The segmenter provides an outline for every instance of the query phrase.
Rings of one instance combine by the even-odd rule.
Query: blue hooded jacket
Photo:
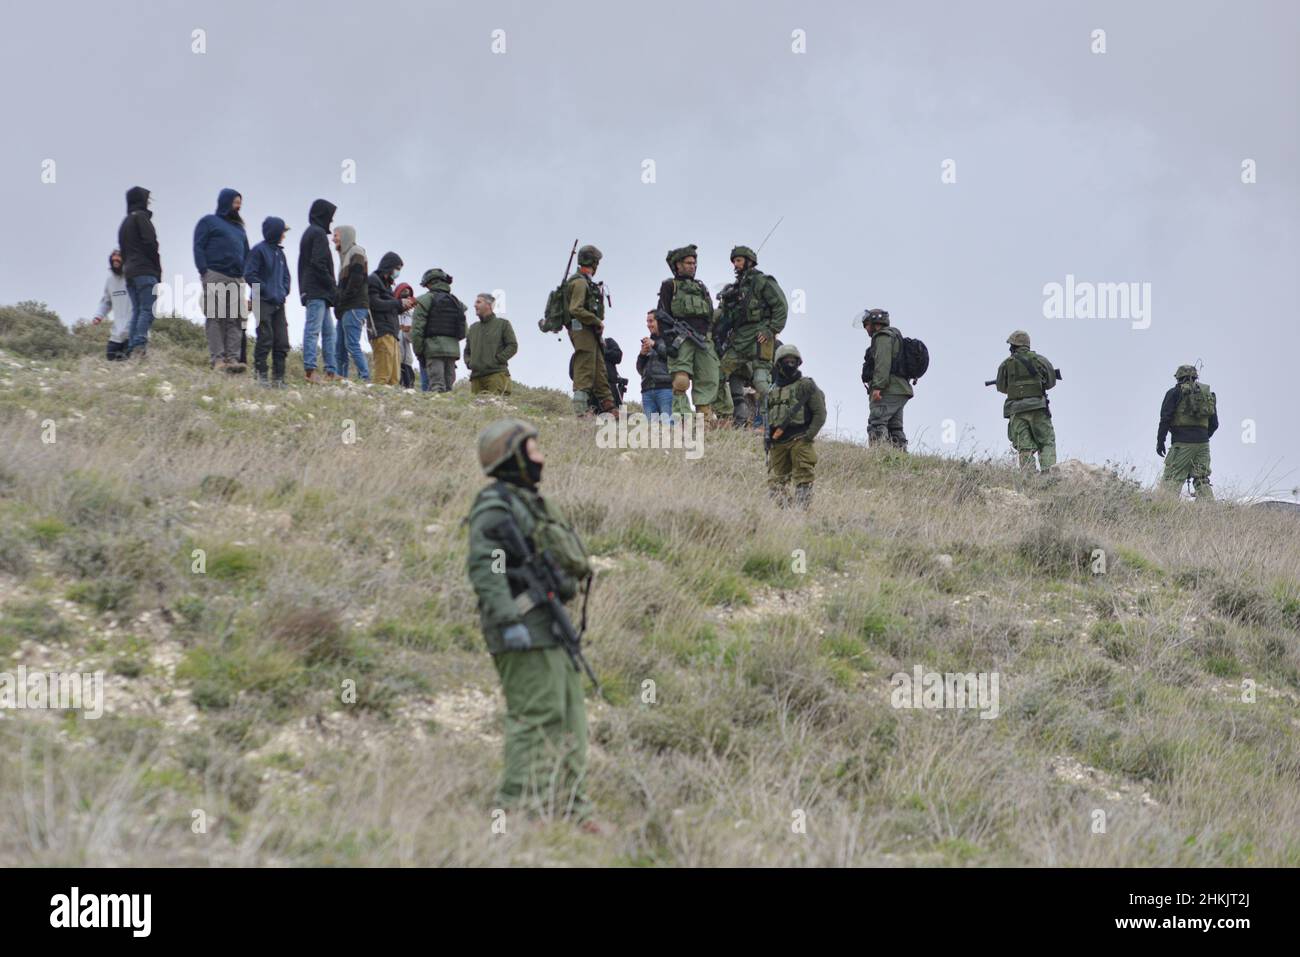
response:
[[[193,248],[195,265],[201,278],[204,272],[211,270],[233,277],[240,276],[249,248],[248,241],[244,225],[229,218],[235,198],[241,194],[233,189],[228,188],[220,190],[216,212],[202,217],[195,227]]]
[[[285,254],[281,243],[287,228],[283,219],[276,217],[267,217],[262,224],[263,241],[256,244],[248,254],[243,271],[245,282],[260,285],[260,298],[264,301],[275,304],[285,304],[290,290],[290,275]]]

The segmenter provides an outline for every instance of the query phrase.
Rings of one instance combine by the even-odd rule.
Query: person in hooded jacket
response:
[[[325,369],[324,382],[336,379],[336,354],[335,325],[330,313],[338,291],[330,245],[330,228],[337,206],[325,199],[315,199],[309,209],[309,225],[301,238],[297,267],[301,302],[306,309],[303,342],[303,358],[306,381],[321,382],[318,372],[318,345]]]
[[[267,384],[267,354],[272,353],[272,386],[280,388],[284,386],[285,360],[290,348],[285,308],[291,285],[290,274],[282,243],[288,228],[282,218],[272,216],[265,219],[262,225],[263,241],[254,246],[248,255],[243,272],[244,278],[257,293],[254,313],[257,323],[254,362],[257,380]]]
[[[401,333],[399,345],[400,349],[400,386],[404,389],[413,388],[415,380],[415,361],[411,337],[413,310],[413,306],[404,310],[398,315]],[[409,283],[404,282],[397,285],[393,294],[401,301],[415,303],[414,292]]]
[[[348,380],[349,358],[356,365],[359,380],[370,382],[369,364],[361,347],[361,335],[370,320],[368,286],[368,262],[365,250],[356,243],[356,229],[349,225],[342,225],[335,228],[333,235],[335,247],[339,253],[339,278],[335,309],[339,325],[336,338],[336,370],[339,379]]]
[[[124,273],[122,256],[119,250],[114,249],[109,258],[110,271],[105,283],[103,295],[94,313],[93,324],[97,325],[105,321],[111,312],[113,322],[106,349],[106,358],[110,361],[124,360],[126,356],[132,313],[128,288]]]
[[[122,255],[123,269],[132,310],[126,355],[145,358],[149,331],[152,324],[155,295],[154,290],[162,275],[157,234],[152,223],[152,211],[148,209],[151,191],[137,185],[126,192],[127,214],[119,228],[118,245]]]
[[[413,307],[413,299],[400,300],[393,294],[393,285],[404,263],[396,252],[386,252],[381,258],[378,269],[368,277],[368,300],[374,328],[371,344],[375,368],[374,381],[377,385],[399,385],[400,365],[399,343],[401,332],[399,316],[402,310]]]
[[[234,188],[220,190],[215,213],[203,216],[195,226],[193,243],[194,262],[204,287],[203,307],[211,367],[217,370],[236,373],[245,371],[246,367],[241,358],[245,302],[241,281],[249,251],[247,236],[240,212],[243,197]]]

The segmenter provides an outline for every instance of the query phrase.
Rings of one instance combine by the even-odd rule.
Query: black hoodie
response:
[[[337,290],[330,239],[330,228],[336,209],[335,205],[324,199],[315,199],[312,204],[309,213],[309,225],[301,236],[297,271],[301,302],[305,306],[309,300],[320,299],[331,305],[335,305]]]
[[[140,276],[151,276],[158,280],[162,278],[157,235],[151,220],[153,213],[146,208],[150,190],[136,186],[126,192],[127,214],[119,228],[118,244],[123,260],[123,274],[128,281]]]
[[[378,269],[369,276],[368,283],[369,306],[376,332],[377,337],[389,335],[399,339],[401,302],[392,294],[392,271],[401,267],[404,263],[395,252],[386,252],[380,259]]]

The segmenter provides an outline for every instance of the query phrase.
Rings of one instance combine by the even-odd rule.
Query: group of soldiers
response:
[[[796,346],[779,341],[788,319],[787,297],[774,277],[758,269],[758,253],[742,244],[730,250],[735,279],[720,291],[716,307],[707,285],[697,279],[698,247],[692,244],[670,250],[665,258],[672,275],[663,281],[647,322],[668,358],[673,416],[695,412],[719,427],[747,428],[761,420],[766,428],[769,488],[777,504],[809,507],[817,455],[812,443],[827,419],[824,393],[799,370],[803,360]],[[1008,437],[1023,469],[1050,472],[1056,465],[1056,446],[1048,392],[1057,385],[1061,372],[1031,347],[1029,333],[1017,330],[1006,339],[1011,351],[989,383],[1006,396],[1003,413],[1008,422]],[[869,396],[868,443],[907,452],[904,409],[928,363],[928,352],[919,366],[911,368],[910,346],[925,347],[902,336],[885,309],[873,308],[858,316],[870,339],[861,377]],[[564,285],[566,326],[574,351],[572,369],[574,410],[580,416],[618,412],[602,345],[606,299],[602,285],[594,277],[603,255],[596,246],[586,245],[577,250],[578,270]],[[1211,498],[1208,440],[1218,426],[1215,396],[1192,365],[1182,365],[1162,406],[1156,454],[1165,457],[1165,436],[1172,434],[1173,443],[1161,481],[1167,486],[1191,482],[1197,499]]]
[[[477,594],[482,630],[506,695],[505,767],[496,797],[499,807],[534,816],[570,819],[589,833],[607,833],[609,826],[596,820],[586,791],[587,731],[582,672],[595,679],[580,650],[587,616],[584,597],[581,628],[575,628],[564,605],[590,589],[593,567],[578,533],[539,491],[545,461],[535,427],[508,418],[489,425],[478,437],[481,470],[493,481],[478,494],[469,514],[468,575]],[[697,247],[686,245],[667,254],[673,275],[663,282],[649,328],[669,343],[673,417],[695,412],[724,427],[749,427],[764,403],[769,490],[778,505],[810,506],[816,457],[813,441],[827,419],[824,393],[801,372],[802,358],[796,345],[777,342],[787,320],[786,298],[774,278],[757,270],[757,253],[741,245],[731,251],[736,280],[721,291],[716,309],[707,288],[696,277]],[[1032,349],[1029,334],[1018,329],[1007,338],[1010,353],[989,383],[1005,396],[1003,412],[1021,468],[1051,473],[1057,460],[1048,393],[1062,377],[1052,362]],[[902,336],[884,309],[868,309],[858,317],[871,338],[861,377],[870,397],[869,443],[907,452],[902,413],[929,361],[923,345]],[[1156,453],[1165,458],[1164,484],[1192,481],[1197,499],[1212,498],[1208,441],[1218,427],[1215,395],[1192,365],[1180,365],[1161,407]],[[605,297],[594,277],[602,255],[593,245],[578,249],[578,272],[562,286],[565,323],[573,346],[574,411],[583,418],[597,411],[618,414],[602,352]]]
[[[1208,384],[1199,381],[1199,370],[1192,364],[1182,364],[1174,371],[1175,385],[1163,396],[1157,434],[1156,453],[1165,460],[1161,483],[1166,489],[1175,490],[1190,481],[1196,500],[1212,500],[1209,440],[1218,428],[1217,397]],[[1008,437],[1018,456],[1021,469],[1032,470],[1035,464],[1045,474],[1056,466],[1056,440],[1047,393],[1060,381],[1060,371],[1044,356],[1032,350],[1029,334],[1018,329],[1006,339],[1011,353],[1000,365],[995,379],[985,384],[995,384],[998,391],[1006,395],[1003,412],[1008,421]],[[1172,445],[1166,448],[1166,438],[1172,438]]]

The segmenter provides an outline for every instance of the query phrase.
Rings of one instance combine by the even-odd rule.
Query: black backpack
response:
[[[895,354],[891,363],[890,373],[914,382],[923,376],[928,369],[929,363],[928,349],[922,340],[899,336],[901,347]],[[869,383],[874,370],[874,344],[866,349],[862,374],[862,382]]]
[[[436,336],[453,338],[459,340],[465,338],[467,332],[465,311],[466,307],[452,294],[436,290],[432,295],[424,326],[424,335],[426,339]]]

